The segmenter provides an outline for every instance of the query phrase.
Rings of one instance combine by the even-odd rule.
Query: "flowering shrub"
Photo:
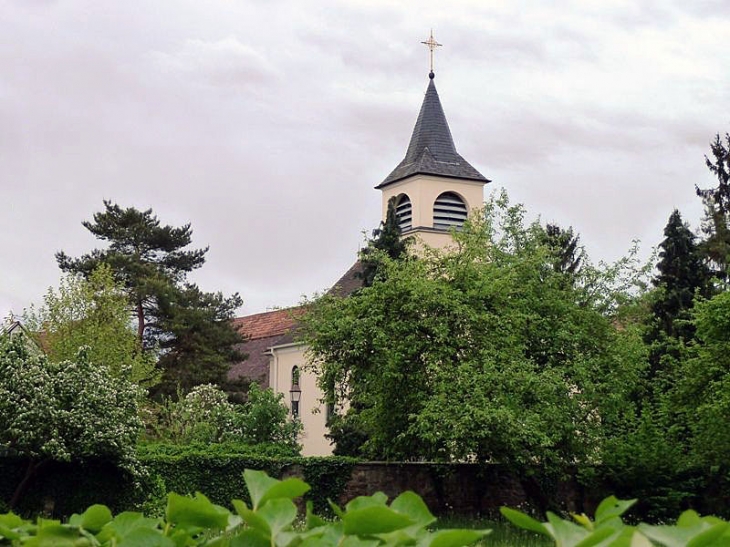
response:
[[[46,462],[53,460],[64,461],[100,457],[116,462],[122,467],[134,473],[138,472],[135,447],[141,424],[137,414],[138,386],[123,378],[111,376],[106,368],[90,361],[86,348],[82,348],[74,361],[51,362],[39,352],[32,350],[23,335],[11,337],[0,337],[0,450],[8,455],[28,458],[28,469],[10,504],[17,502],[26,485]]]
[[[177,444],[234,442],[252,445],[275,443],[298,451],[297,437],[301,429],[300,423],[289,419],[287,409],[283,403],[281,394],[276,394],[270,389],[263,390],[255,383],[249,387],[248,400],[244,405],[234,405],[229,402],[225,393],[216,386],[209,384],[196,386],[185,396],[176,401],[168,399],[147,417],[152,430],[152,436],[155,440]]]

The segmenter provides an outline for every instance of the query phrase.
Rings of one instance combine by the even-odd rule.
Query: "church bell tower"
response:
[[[401,233],[405,236],[415,236],[427,245],[434,247],[448,246],[451,242],[450,229],[459,229],[473,209],[482,207],[484,198],[483,191],[484,185],[490,182],[457,153],[451,133],[434,82],[433,63],[429,75],[429,82],[405,157],[387,177],[376,188],[382,191],[383,220],[386,216],[389,199],[395,198],[397,216]],[[424,42],[432,52],[437,45],[432,34],[428,42]]]

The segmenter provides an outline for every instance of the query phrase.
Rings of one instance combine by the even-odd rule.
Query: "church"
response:
[[[386,217],[389,200],[395,199],[397,221],[403,236],[413,237],[418,245],[442,248],[451,244],[451,229],[460,229],[470,212],[482,206],[484,199],[484,185],[490,182],[458,153],[436,88],[432,57],[428,85],[404,159],[375,187],[382,194],[382,220]],[[229,373],[231,379],[245,377],[283,395],[293,418],[301,421],[303,428],[301,442],[303,456],[324,456],[332,454],[333,447],[326,437],[328,420],[331,410],[322,402],[323,394],[314,375],[306,370],[307,361],[306,346],[296,340],[296,319],[302,308],[293,308],[250,315],[235,319],[235,325],[248,340],[239,349],[249,357],[232,367]],[[357,261],[329,291],[344,298],[361,286],[360,265]],[[426,43],[432,55],[436,44],[432,35]]]

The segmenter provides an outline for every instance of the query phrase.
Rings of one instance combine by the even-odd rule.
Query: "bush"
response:
[[[216,386],[209,384],[197,386],[183,398],[180,393],[177,400],[168,398],[155,407],[149,407],[145,416],[149,440],[177,444],[204,443],[237,443],[241,445],[262,445],[274,443],[287,447],[287,452],[299,454],[300,448],[296,440],[301,430],[300,422],[289,419],[287,409],[283,403],[283,395],[274,393],[271,389],[263,390],[253,382],[249,388],[247,403],[238,406],[229,402],[225,393]]]

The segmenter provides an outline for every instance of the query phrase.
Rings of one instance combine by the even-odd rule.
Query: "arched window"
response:
[[[453,227],[458,228],[462,227],[467,217],[467,209],[466,205],[461,197],[455,193],[451,192],[445,192],[438,196],[434,203],[433,212],[433,228],[440,230],[447,230]]]
[[[396,201],[396,216],[401,233],[404,233],[412,228],[412,206],[410,198],[405,194],[401,194]]]
[[[291,385],[294,386],[298,386],[300,383],[300,370],[298,366],[294,366],[292,369],[291,376]]]

